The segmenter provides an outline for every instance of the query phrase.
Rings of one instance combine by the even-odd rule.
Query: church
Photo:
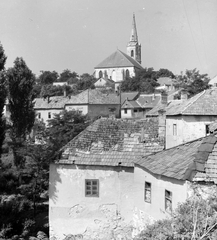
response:
[[[143,69],[142,65],[141,64],[141,44],[139,44],[138,39],[137,31],[136,27],[135,14],[133,14],[132,30],[131,31],[130,40],[127,45],[127,53],[125,53],[119,50],[117,50],[105,59],[95,67],[95,78],[99,79],[102,78],[106,79],[110,79],[114,81],[116,85],[124,80],[128,77],[134,77],[137,71]]]

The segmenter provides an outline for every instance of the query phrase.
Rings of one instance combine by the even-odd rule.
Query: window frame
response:
[[[171,213],[172,211],[172,192],[166,189],[165,190],[165,210],[166,212]],[[167,204],[168,200],[170,203],[170,208],[168,211]]]
[[[151,203],[152,195],[151,190],[152,184],[149,182],[145,181],[144,192],[144,201],[148,203]],[[147,195],[145,194],[149,192],[150,194],[150,200],[148,200],[147,196],[146,198]],[[149,185],[151,186],[146,186]]]
[[[99,179],[85,179],[85,197],[99,197]],[[96,190],[92,188],[96,186],[97,186],[97,189]],[[94,181],[96,181],[96,184],[93,184]],[[87,189],[88,186],[90,186],[90,189]],[[97,191],[96,192],[94,195],[93,191]],[[87,191],[90,191],[90,193],[87,193]],[[90,183],[89,185],[86,183]]]

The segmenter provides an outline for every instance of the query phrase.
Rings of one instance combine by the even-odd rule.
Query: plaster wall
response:
[[[120,105],[118,104],[90,104],[89,107],[88,115],[92,118],[100,116],[107,117],[111,114],[110,109],[114,110],[114,115],[117,117],[119,117],[119,113]]]
[[[54,235],[57,239],[63,239],[66,235],[73,234],[73,235],[82,234],[85,239],[106,239],[104,240],[118,239],[118,236],[128,235],[123,239],[131,239],[131,228],[132,214],[134,207],[133,199],[134,195],[133,174],[133,168],[85,166],[65,165],[59,165],[51,164],[50,167],[49,204],[49,213],[50,235],[51,239]],[[85,197],[85,179],[99,179],[99,197]]]
[[[106,70],[108,78],[111,79],[116,82],[119,82],[124,80],[123,75],[123,70],[125,73],[128,68],[130,77],[136,76],[135,75],[134,67],[117,67],[115,68],[105,68],[95,69],[95,77],[98,78],[100,77],[99,72],[102,71],[104,77],[104,73]]]
[[[77,104],[79,105],[65,105],[65,110],[69,111],[72,110],[77,110],[81,112],[82,114],[86,115],[88,112],[88,105],[86,104],[87,105],[83,105],[79,104],[81,105]]]
[[[134,110],[131,109],[127,109],[127,113],[126,114],[124,109],[122,109],[121,112],[121,118],[132,118],[132,111]]]
[[[47,124],[47,120],[49,120],[53,118],[54,114],[58,114],[62,111],[64,110],[62,109],[42,109],[38,110],[34,110],[36,111],[36,115],[38,118],[38,113],[40,113],[41,117],[40,119],[44,121],[45,124]],[[49,113],[51,114],[51,118],[48,117]]]
[[[196,116],[190,115],[186,116],[184,115],[182,116],[167,116],[166,119],[166,148],[170,148],[186,142],[194,140],[198,138],[206,136],[206,126],[217,119],[217,116]],[[174,125],[176,125],[177,130],[177,134],[174,134]]]
[[[164,176],[155,176],[138,166],[136,166],[134,170],[134,194],[135,206],[133,214],[134,222],[134,235],[136,235],[143,230],[147,223],[151,223],[155,220],[163,219],[170,216],[170,214],[166,212],[165,207],[165,190],[172,192],[172,209],[175,209],[178,205],[179,202],[183,202],[187,199],[188,195],[188,187],[187,182],[171,178],[168,178]],[[145,202],[145,182],[151,183],[151,203]]]

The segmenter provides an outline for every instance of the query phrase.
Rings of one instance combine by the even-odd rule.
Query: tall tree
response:
[[[65,69],[60,75],[60,77],[58,79],[59,82],[66,82],[70,81],[70,83],[76,83],[78,80],[78,74],[76,72],[72,72],[68,69]]]
[[[25,140],[27,135],[31,130],[34,124],[35,117],[34,104],[33,99],[34,101],[34,96],[33,89],[35,82],[35,78],[31,70],[27,66],[25,62],[22,58],[17,58],[14,62],[14,66],[8,69],[7,74],[8,94],[10,117],[12,124],[10,131],[10,135],[13,142],[13,150],[15,159],[15,165],[19,164],[16,157],[16,150],[20,145]]]
[[[95,77],[87,73],[85,73],[80,76],[80,80],[77,83],[77,89],[80,90],[85,90],[89,88],[93,89],[94,88],[95,88],[94,84],[96,81],[96,79],[94,78]]]
[[[0,157],[2,153],[2,148],[3,142],[5,138],[6,123],[5,119],[3,115],[4,108],[7,94],[6,87],[6,83],[5,72],[2,70],[4,70],[4,66],[6,62],[7,57],[5,55],[4,50],[1,44],[0,45]]]

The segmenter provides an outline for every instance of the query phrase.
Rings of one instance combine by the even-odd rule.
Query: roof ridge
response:
[[[197,94],[200,95],[191,102],[189,98],[189,103],[187,105],[181,112],[182,115],[184,111],[190,106],[194,103],[204,94],[206,90],[205,90],[200,93]]]

